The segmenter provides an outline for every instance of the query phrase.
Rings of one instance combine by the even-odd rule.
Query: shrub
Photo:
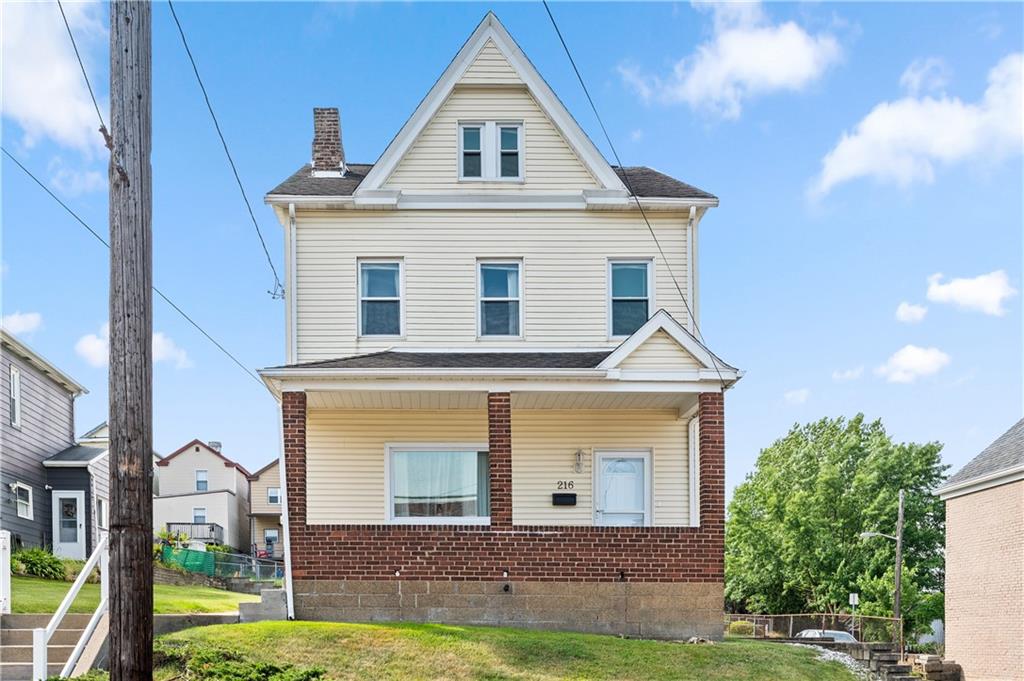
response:
[[[232,548],[228,546],[224,545],[216,544],[206,544],[206,550],[210,552],[225,553],[232,553]]]
[[[102,670],[91,670],[74,678],[78,681],[109,681],[109,672]],[[65,680],[58,676],[48,677],[47,681],[63,681]]]
[[[11,557],[11,573],[17,575],[23,575],[27,574],[27,569],[24,563],[19,560],[16,554]]]
[[[754,624],[748,621],[738,620],[729,623],[728,632],[730,635],[741,636],[752,636],[754,633]]]
[[[319,668],[299,668],[286,664],[282,665],[244,660],[237,652],[194,642],[164,641],[157,639],[154,643],[154,667],[169,666],[180,671],[185,678],[201,681],[318,681],[323,678],[325,671]]]
[[[12,558],[23,565],[26,574],[46,579],[63,581],[65,577],[65,571],[64,566],[60,559],[44,549],[38,547],[19,551]]]
[[[85,565],[85,561],[65,558],[61,559],[64,571],[64,580],[72,582],[76,579]],[[100,577],[98,568],[94,568],[92,572],[86,580],[90,583],[99,583]]]

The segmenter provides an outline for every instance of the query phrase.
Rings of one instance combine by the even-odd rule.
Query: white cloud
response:
[[[22,145],[32,147],[44,137],[93,157],[103,147],[96,115],[56,2],[5,2],[2,41],[3,115],[16,123],[23,132]],[[87,68],[102,62],[107,33],[102,20],[102,8],[97,2],[68,2],[64,8]],[[89,72],[94,88],[104,80]]]
[[[925,306],[914,304],[904,301],[899,304],[896,310],[895,316],[898,321],[905,323],[917,323],[922,321],[925,317],[927,313],[927,307]]]
[[[680,59],[667,76],[645,75],[635,66],[624,64],[618,68],[622,80],[646,101],[655,100],[667,103],[685,103],[694,109],[705,109],[725,118],[738,119],[744,101],[756,96],[781,91],[800,91],[820,78],[828,68],[839,61],[842,51],[836,38],[828,33],[812,35],[792,21],[772,23],[760,3],[694,3],[695,8],[710,10],[713,16],[713,34],[710,40],[699,45],[693,53]]]
[[[909,94],[915,96],[922,92],[941,91],[948,83],[951,75],[949,67],[943,59],[935,57],[930,57],[915,60],[909,65],[900,78],[900,84]]]
[[[786,402],[793,405],[798,405],[806,403],[810,395],[810,390],[806,388],[800,388],[786,391],[783,396]]]
[[[944,276],[939,272],[928,277],[927,297],[931,302],[951,303],[963,308],[977,310],[989,315],[998,316],[1005,314],[1003,302],[1017,293],[1010,284],[1006,271],[999,270],[972,278],[955,278],[946,283],[940,283]]]
[[[834,381],[841,382],[850,381],[858,379],[862,376],[864,368],[863,366],[857,366],[859,367],[841,370],[833,370],[832,377]]]
[[[934,179],[936,167],[971,161],[993,163],[1021,153],[1024,137],[1022,130],[1021,82],[1024,71],[1024,53],[1015,53],[1005,57],[989,71],[987,88],[980,101],[969,103],[955,97],[921,97],[911,94],[901,99],[879,103],[857,124],[853,131],[844,133],[834,148],[822,159],[822,170],[809,189],[810,198],[820,198],[842,183],[865,177],[906,187],[915,182],[931,183]]]
[[[908,344],[892,355],[887,362],[876,369],[876,373],[892,383],[910,383],[922,377],[934,374],[950,363],[951,359],[949,355],[937,348],[924,348]]]
[[[106,178],[104,174],[96,170],[78,169],[69,167],[61,157],[54,157],[50,162],[48,168],[52,185],[62,193],[71,196],[75,196],[102,189],[106,186]]]
[[[642,140],[644,136],[644,131],[641,129],[635,129],[630,132],[630,140],[634,142],[638,142]]]
[[[16,312],[4,315],[0,321],[0,325],[9,332],[15,334],[30,334],[39,328],[42,323],[42,315],[37,312],[33,312],[23,313],[17,310]]]
[[[79,338],[75,346],[76,353],[94,367],[103,367],[108,364],[110,331],[108,323],[104,323],[98,334],[87,334]],[[186,351],[178,346],[170,337],[161,332],[154,332],[153,337],[153,362],[172,361],[177,369],[191,368],[194,364],[188,356]]]

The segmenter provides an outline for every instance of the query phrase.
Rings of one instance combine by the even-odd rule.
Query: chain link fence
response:
[[[726,636],[753,638],[822,638],[847,639],[846,633],[857,642],[899,642],[900,619],[849,614],[802,613],[798,614],[726,614],[724,623]]]
[[[161,561],[168,565],[175,565],[189,572],[225,579],[239,578],[260,581],[272,582],[283,578],[283,566],[280,562],[238,554],[215,551],[201,551],[164,545],[161,552]]]

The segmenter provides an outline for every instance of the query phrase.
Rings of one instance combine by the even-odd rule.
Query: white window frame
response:
[[[643,527],[654,527],[653,502],[653,490],[654,450],[649,448],[615,448],[611,449],[593,449],[592,478],[592,522],[594,526],[607,527],[599,522],[598,501],[600,494],[601,457],[627,456],[639,456],[644,459],[645,471],[644,482],[645,480],[644,500],[645,506]]]
[[[267,537],[267,532],[274,532],[276,536],[273,544],[276,545],[280,544],[280,528],[264,528],[263,535],[264,545],[268,544]]]
[[[96,496],[96,524],[99,529],[108,529],[109,515],[109,504],[107,498]]]
[[[267,487],[267,503],[270,505],[280,505],[281,501],[280,487]],[[276,501],[271,499],[271,491],[276,489]]]
[[[29,485],[20,482],[16,482],[12,485],[11,490],[14,494],[15,507],[17,517],[29,520],[34,520],[34,499],[33,488]],[[22,503],[18,497],[18,489],[23,489],[28,492],[27,507],[27,515],[22,515],[21,506]]]
[[[481,340],[497,339],[501,340],[520,339],[524,338],[524,265],[522,259],[508,258],[482,258],[477,260],[477,337]],[[518,325],[519,333],[515,335],[484,334],[483,323],[483,305],[485,301],[497,302],[518,301]],[[482,269],[484,265],[516,265],[518,269],[517,281],[518,285],[517,298],[484,298]]]
[[[699,416],[695,415],[690,419],[688,427],[689,471],[689,527],[700,527],[700,479],[699,475],[700,457],[700,429]]]
[[[385,516],[388,524],[405,525],[490,525],[491,520],[490,516],[440,517],[395,517],[394,512],[393,487],[393,470],[392,457],[395,452],[413,452],[452,451],[489,452],[489,445],[484,443],[388,443],[385,446]]]
[[[523,183],[525,179],[525,126],[523,120],[493,120],[489,121],[473,120],[458,121],[457,131],[458,139],[458,177],[460,182],[502,182]],[[472,127],[481,129],[481,177],[468,177],[464,176],[463,159],[464,146],[463,129]],[[500,128],[517,128],[518,175],[514,177],[502,177],[500,170],[501,149],[500,144]]]
[[[195,469],[194,473],[195,477],[195,492],[209,492],[209,473],[208,469]],[[206,484],[206,489],[199,489],[199,481],[200,483],[199,474],[201,473],[205,475],[203,482],[207,483]]]
[[[649,320],[657,309],[655,298],[655,262],[654,257],[617,257],[608,259],[606,267],[607,290],[606,295],[607,301],[606,305],[607,331],[609,340],[623,340],[632,335],[615,335],[613,320],[613,265],[620,264],[635,264],[642,263],[647,265],[647,284],[648,294],[647,319]]]
[[[405,337],[406,329],[406,305],[405,266],[403,258],[385,257],[363,257],[356,260],[356,306],[357,338],[362,339],[401,339]],[[362,324],[362,303],[364,299],[362,292],[362,268],[364,264],[398,264],[398,270],[399,334],[364,334]],[[378,298],[369,298],[365,300],[391,301],[395,298]]]
[[[192,507],[192,525],[202,525],[211,524],[208,518],[208,511],[207,507]],[[197,517],[196,511],[202,511],[203,522],[196,522],[196,515]]]
[[[9,396],[10,418],[11,425],[16,428],[21,428],[22,412],[21,387],[21,370],[12,363],[9,368]]]

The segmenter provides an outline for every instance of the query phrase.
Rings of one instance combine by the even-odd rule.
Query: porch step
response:
[[[32,645],[33,629],[3,629],[0,633],[0,647],[7,646]],[[56,631],[50,640],[50,645],[75,645],[81,636],[83,630],[79,629],[67,629],[61,628]]]
[[[32,677],[32,666],[31,662],[27,663],[11,662],[4,661],[0,663],[0,679],[7,681],[31,681]],[[57,676],[61,671],[64,663],[50,663],[47,667],[47,672],[48,676]]]
[[[4,662],[19,663],[31,663],[33,647],[30,645],[8,645],[4,644],[0,649],[0,653]],[[74,645],[50,645],[48,648],[48,662],[64,664],[68,659],[74,649]]]
[[[34,629],[48,626],[52,614],[17,614],[0,616],[0,678],[4,681],[15,681],[32,680],[32,642]],[[87,614],[68,614],[63,619],[60,626],[51,638],[47,650],[49,675],[59,674],[81,636],[91,616]]]
[[[5,614],[0,617],[0,629],[31,629],[45,627],[49,624],[52,614]],[[92,615],[87,613],[70,613],[65,615],[61,623],[60,629],[85,629]]]

